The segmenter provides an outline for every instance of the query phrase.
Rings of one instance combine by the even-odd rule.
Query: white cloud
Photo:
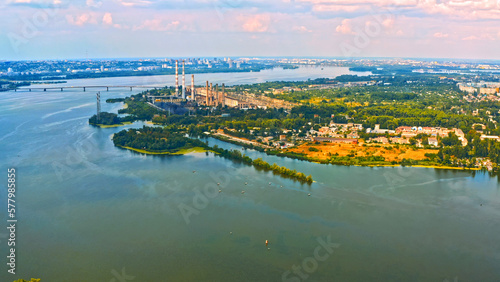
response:
[[[302,3],[306,3],[312,6],[312,10],[316,12],[335,12],[362,13],[366,14],[371,13],[398,13],[403,14],[407,11],[412,11],[419,10],[428,15],[441,15],[452,18],[459,19],[475,20],[486,19],[500,19],[500,0],[296,0],[296,2]]]
[[[243,30],[247,32],[265,32],[269,30],[270,18],[268,15],[262,15],[258,14],[260,15],[255,15],[250,17],[250,18],[245,19],[245,20],[242,26]]]
[[[478,40],[479,38],[475,36],[470,36],[462,38],[462,40],[466,41],[473,40]]]
[[[102,20],[104,24],[109,25],[113,25],[113,21],[112,14],[110,13],[105,13]]]
[[[67,15],[66,17],[67,21],[70,25],[82,26],[86,24],[95,24],[98,22],[97,21],[94,16],[90,13],[83,13],[82,15],[76,16]]]
[[[449,36],[449,34],[445,33],[438,32],[434,33],[433,37],[438,38],[448,38]]]
[[[463,41],[480,40],[495,40],[495,37],[490,34],[486,33],[479,35],[473,35],[462,38]]]
[[[384,27],[389,29],[393,27],[394,25],[394,19],[392,18],[389,18],[385,19],[382,23],[382,24]]]
[[[145,20],[142,24],[138,26],[134,26],[133,29],[135,31],[144,29],[152,31],[173,31],[178,30],[180,23],[180,22],[176,20],[166,23],[163,20],[159,19],[153,19],[151,20]]]
[[[149,6],[153,3],[151,1],[143,0],[129,0],[125,1],[123,0],[119,0],[122,5],[128,7],[145,6]]]
[[[308,33],[313,32],[307,28],[308,27],[302,26],[295,26],[291,29],[294,31],[301,33]]]
[[[336,31],[339,33],[344,34],[352,34],[355,32],[353,32],[351,24],[352,20],[348,19],[344,19],[341,24],[336,27]]]
[[[102,2],[102,1],[95,2],[94,0],[87,0],[86,3],[86,4],[88,7],[97,8],[101,7],[103,3]]]

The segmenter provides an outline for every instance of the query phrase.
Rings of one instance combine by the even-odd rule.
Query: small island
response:
[[[285,167],[281,167],[276,164],[271,165],[260,158],[253,160],[249,157],[236,150],[228,150],[220,148],[216,145],[211,147],[199,139],[186,137],[184,129],[173,126],[163,127],[147,127],[145,126],[141,129],[135,129],[123,130],[113,135],[112,139],[115,146],[140,153],[152,155],[182,155],[188,153],[213,152],[217,156],[225,158],[236,162],[254,166],[258,169],[266,171],[271,171],[275,174],[301,182],[311,184],[313,180],[311,175],[307,176],[303,173],[292,170]]]
[[[147,127],[145,126],[141,129],[135,129],[123,130],[113,135],[113,141],[115,146],[135,151],[141,153],[150,154],[177,155],[189,152],[205,152],[210,149],[205,143],[197,139],[189,138],[184,136],[174,127],[168,127],[164,128],[160,127]]]

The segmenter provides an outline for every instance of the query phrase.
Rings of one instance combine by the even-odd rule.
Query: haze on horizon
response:
[[[235,0],[112,0],[108,1],[90,0],[4,0],[0,5],[0,60],[96,58],[226,56],[377,57],[500,59],[500,0],[469,1],[451,0]]]

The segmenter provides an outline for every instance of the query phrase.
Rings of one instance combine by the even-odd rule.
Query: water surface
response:
[[[312,175],[316,182],[309,186],[243,165],[202,153],[182,156],[147,156],[113,147],[111,134],[126,128],[141,127],[142,122],[119,128],[100,129],[89,126],[87,120],[95,111],[95,93],[70,90],[62,92],[0,92],[0,156],[4,172],[0,178],[5,184],[7,167],[16,167],[18,184],[17,276],[8,275],[5,263],[0,269],[0,281],[36,277],[46,281],[113,281],[121,281],[116,275],[123,272],[135,281],[283,281],[283,275],[295,281],[455,281],[500,281],[500,243],[500,200],[498,179],[482,173],[415,168],[372,168],[323,165],[269,156],[250,150],[243,151],[253,158],[261,157],[267,161]],[[320,239],[338,244],[324,261],[312,260]],[[236,84],[267,79],[251,73],[248,77],[230,79],[224,74],[205,74],[215,81],[229,81]],[[115,90],[102,93],[102,99],[128,96],[132,92]],[[111,78],[110,83],[137,84],[136,78]],[[209,138],[210,144],[237,149],[241,147]],[[103,111],[116,112],[122,105],[102,103]],[[2,254],[7,254],[6,232],[0,232]],[[301,265],[301,274],[286,273]],[[68,82],[72,85],[86,85],[84,80]],[[6,203],[6,193],[0,193],[0,202]],[[5,207],[2,203],[1,217],[6,220]]]

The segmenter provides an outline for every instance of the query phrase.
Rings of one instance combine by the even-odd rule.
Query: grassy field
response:
[[[286,150],[287,152],[302,153],[306,154],[308,157],[323,160],[327,160],[332,156],[337,155],[341,157],[350,155],[359,157],[380,156],[384,157],[386,161],[400,161],[403,159],[422,160],[426,159],[425,154],[428,153],[432,153],[436,154],[439,150],[435,149],[421,149],[413,150],[410,146],[400,145],[382,145],[366,144],[366,147],[361,144],[345,144],[323,143],[319,144],[307,143],[297,147],[291,148]],[[318,150],[310,151],[310,147],[314,148]]]

